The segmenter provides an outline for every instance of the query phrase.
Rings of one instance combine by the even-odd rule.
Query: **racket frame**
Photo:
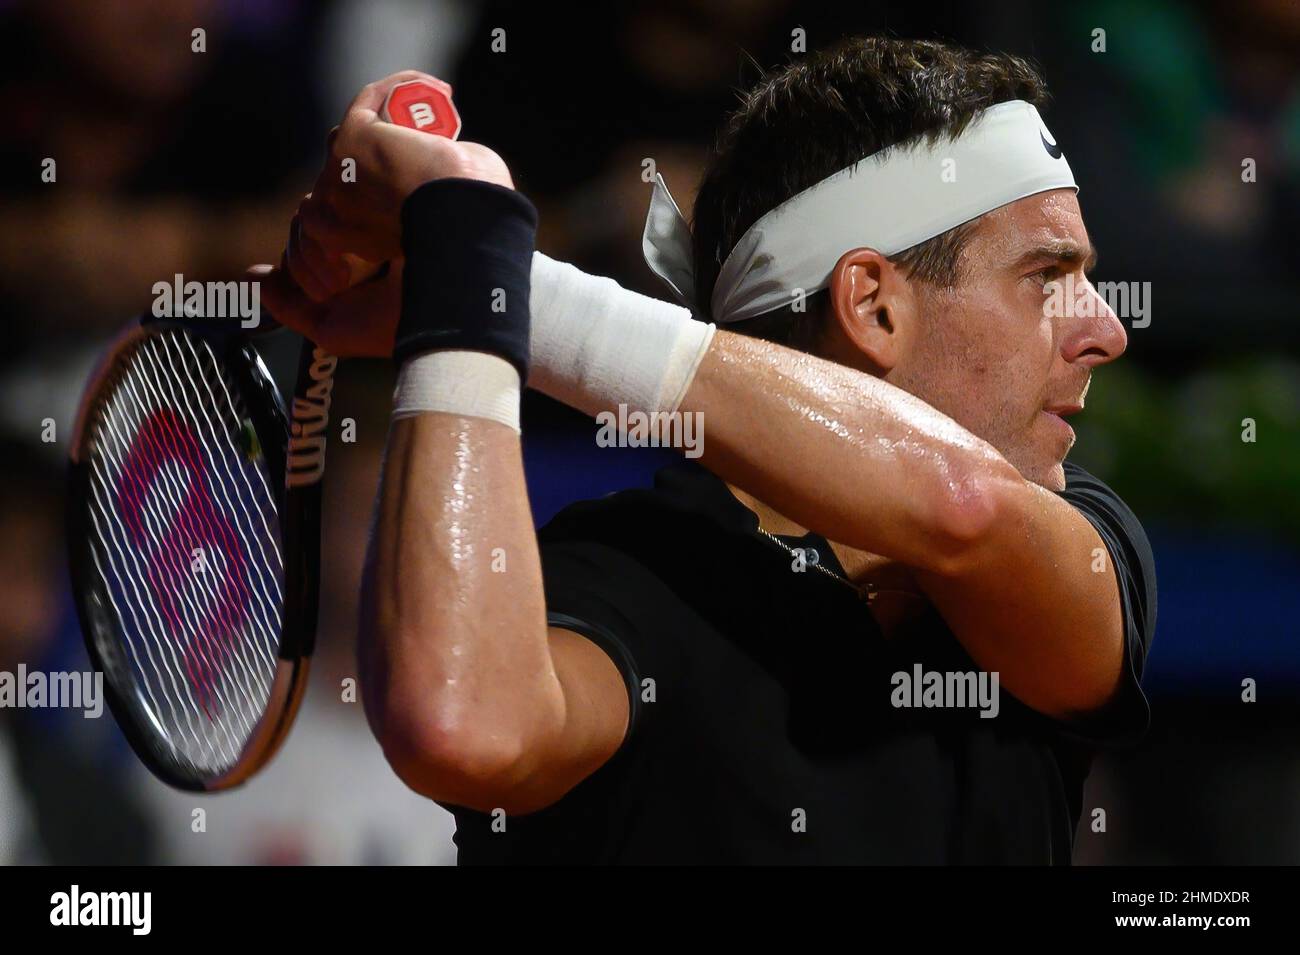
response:
[[[299,710],[307,682],[318,619],[321,485],[319,478],[291,486],[285,479],[289,456],[290,414],[275,383],[246,335],[235,332],[230,323],[200,323],[156,318],[148,313],[131,321],[111,343],[90,376],[77,411],[69,459],[66,529],[70,572],[77,613],[92,665],[104,676],[104,692],[111,711],[135,753],[153,774],[169,785],[188,792],[213,792],[238,787],[266,764],[282,745]],[[166,743],[142,728],[152,711],[126,659],[124,634],[104,596],[104,586],[91,554],[95,535],[90,521],[91,470],[87,453],[88,428],[112,375],[127,355],[155,333],[174,329],[201,336],[211,345],[218,361],[233,373],[256,432],[276,494],[277,515],[284,558],[284,597],[276,668],[265,708],[234,764],[217,776],[204,778],[182,772]],[[319,354],[311,342],[303,340],[294,395],[301,396],[321,384],[309,374]],[[324,405],[328,425],[328,396]]]

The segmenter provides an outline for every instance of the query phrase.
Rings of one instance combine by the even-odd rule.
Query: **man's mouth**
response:
[[[1060,404],[1049,406],[1043,409],[1043,413],[1066,442],[1068,447],[1072,446],[1076,438],[1073,428],[1064,419],[1083,410],[1083,406],[1079,404]]]
[[[1055,415],[1059,417],[1064,418],[1082,411],[1084,407],[1082,403],[1071,403],[1048,406],[1043,409],[1046,413]]]

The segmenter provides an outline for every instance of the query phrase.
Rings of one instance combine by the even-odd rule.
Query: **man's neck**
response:
[[[869,587],[877,591],[869,607],[886,639],[903,638],[919,622],[927,619],[934,612],[933,607],[916,582],[911,569],[887,557],[847,546],[827,538],[829,544],[849,580],[861,587]],[[809,531],[750,494],[729,483],[728,488],[735,497],[758,516],[760,527],[772,535],[803,536]]]
[[[911,570],[886,557],[844,545],[828,538],[831,547],[849,579],[858,585],[870,585],[884,589],[915,590]],[[808,533],[808,529],[799,525],[752,495],[729,483],[730,492],[743,504],[758,516],[761,528],[769,533],[780,536],[802,536]]]

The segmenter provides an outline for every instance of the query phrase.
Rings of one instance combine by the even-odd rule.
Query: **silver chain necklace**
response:
[[[797,550],[760,526],[759,533],[783,549],[797,560],[803,560],[805,564],[810,566],[843,585],[852,589],[860,599],[871,605],[879,591],[872,585],[859,585],[827,568],[822,565],[819,554],[816,562],[808,562],[806,553],[801,557]]]

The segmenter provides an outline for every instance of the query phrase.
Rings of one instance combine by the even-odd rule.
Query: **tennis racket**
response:
[[[79,406],[71,450],[67,522],[70,569],[80,622],[93,666],[103,675],[109,707],[140,760],[162,781],[186,791],[218,791],[242,784],[271,759],[290,729],[304,692],[317,626],[321,500],[331,393],[337,359],[305,340],[301,347],[296,384],[287,407],[240,320],[144,315],[117,337],[92,373]],[[417,80],[398,84],[387,94],[383,119],[454,139],[461,128],[447,85]],[[263,316],[258,335],[277,327]]]

